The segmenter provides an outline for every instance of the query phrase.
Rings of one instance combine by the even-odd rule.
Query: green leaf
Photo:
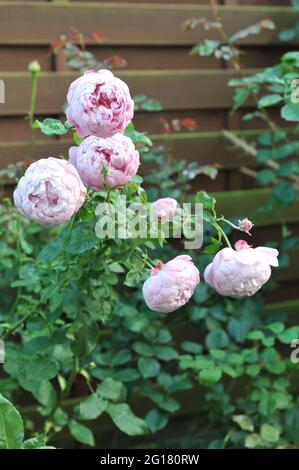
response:
[[[84,225],[80,224],[72,230],[70,238],[68,242],[65,246],[65,251],[70,254],[76,255],[85,253],[87,251],[91,250],[99,241],[92,226],[88,224]]]
[[[138,368],[141,374],[144,378],[149,378],[154,377],[158,375],[160,371],[160,365],[158,361],[154,359],[148,358],[139,358],[138,363]]]
[[[79,357],[83,357],[88,355],[94,348],[98,340],[99,336],[99,330],[98,326],[96,322],[89,319],[84,322],[84,323],[75,334],[75,340],[71,344],[71,349],[74,354]]]
[[[290,42],[296,39],[296,33],[295,29],[286,29],[282,31],[280,31],[278,36],[281,41],[286,42]]]
[[[221,379],[222,373],[221,369],[217,367],[212,367],[214,368],[205,369],[201,370],[199,374],[199,382],[204,385],[211,385],[217,383]]]
[[[224,330],[219,329],[215,329],[208,334],[205,340],[206,345],[208,349],[220,349],[225,348],[229,345],[229,340],[228,336]]]
[[[274,171],[269,169],[264,169],[257,172],[256,178],[259,184],[263,185],[267,185],[273,181],[275,177],[276,176]]]
[[[143,342],[138,341],[138,342],[133,343],[133,345],[132,347],[135,352],[140,355],[147,357],[151,357],[154,355],[154,351],[151,345],[148,344]]]
[[[120,403],[118,404],[109,404],[107,408],[107,412],[110,416],[114,423],[121,431],[130,436],[134,436],[146,434],[148,432],[148,428],[146,422],[142,419],[134,415],[128,404],[124,403]]]
[[[244,415],[234,415],[233,418],[232,418],[235,423],[237,423],[242,430],[252,432],[254,431],[254,426],[251,419],[248,416]]]
[[[248,86],[248,88],[240,88],[236,90],[234,95],[233,97],[234,105],[232,109],[232,113],[233,113],[238,109],[245,103],[247,99],[251,94],[251,90]]]
[[[188,353],[199,354],[202,352],[202,347],[200,344],[190,341],[185,341],[181,343],[181,347],[184,351]]]
[[[63,135],[67,133],[69,129],[65,127],[65,126],[60,120],[52,118],[47,118],[42,122],[38,120],[35,120],[33,124],[33,128],[38,128],[42,131],[41,132],[48,136],[59,135]]]
[[[94,393],[91,395],[85,400],[81,402],[78,408],[79,414],[78,418],[81,419],[86,420],[90,420],[98,418],[105,410],[107,406],[107,402],[97,395],[97,394]]]
[[[166,361],[170,361],[178,358],[178,354],[176,350],[174,348],[168,347],[157,346],[156,348],[155,346],[155,355],[160,359]]]
[[[195,198],[195,203],[199,203],[203,204],[204,209],[212,210],[215,208],[216,200],[215,198],[208,195],[205,191],[200,191],[202,192],[197,192]]]
[[[24,438],[24,427],[23,422],[21,416],[13,404],[1,395],[0,396],[0,449],[19,449]]]
[[[162,411],[158,409],[153,409],[148,412],[145,419],[147,424],[147,425],[152,432],[156,432],[162,429],[167,425],[168,421],[168,415]]]
[[[298,122],[299,120],[299,103],[295,104],[288,104],[284,105],[281,109],[281,117],[287,121],[296,122]]]
[[[120,382],[111,378],[106,378],[97,388],[97,393],[103,398],[108,399],[114,401],[118,401],[124,399],[126,395],[126,390],[123,384]]]
[[[69,424],[69,429],[72,436],[79,442],[86,445],[90,446],[94,446],[95,442],[94,437],[92,432],[89,428],[74,420],[71,420]]]
[[[286,207],[290,206],[294,203],[296,198],[296,194],[295,190],[292,186],[292,185],[287,182],[283,181],[281,181],[273,186],[271,189],[272,194],[275,200],[279,203]]]
[[[23,353],[28,356],[41,354],[46,351],[51,347],[51,342],[49,337],[47,336],[38,336],[29,341],[26,342],[23,347]]]
[[[45,437],[41,434],[40,434],[24,441],[21,446],[22,449],[34,449],[53,448],[54,450],[54,447],[46,446],[46,442]]]
[[[280,432],[277,428],[269,424],[263,424],[261,427],[261,434],[260,432],[262,439],[263,439],[267,442],[271,443],[276,442],[279,440]]]
[[[281,101],[282,99],[282,97],[280,95],[276,94],[271,94],[266,96],[265,96],[260,99],[259,98],[258,104],[259,108],[263,108],[274,105]]]

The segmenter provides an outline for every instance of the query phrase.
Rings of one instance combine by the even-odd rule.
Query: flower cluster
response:
[[[71,84],[67,96],[68,106],[66,112],[69,123],[74,126],[79,137],[85,138],[78,147],[70,147],[68,161],[51,157],[37,161],[30,166],[20,181],[14,193],[14,203],[24,215],[40,224],[57,225],[69,220],[80,208],[85,200],[88,188],[98,191],[119,188],[129,182],[137,173],[140,164],[139,155],[131,139],[122,134],[133,117],[134,105],[127,85],[106,69],[98,72],[89,71]],[[269,280],[271,273],[271,266],[278,266],[277,250],[264,247],[253,248],[241,240],[235,244],[235,250],[229,247],[219,251],[204,272],[204,280],[221,295],[230,296],[252,296]],[[200,275],[190,256],[181,255],[165,263],[159,262],[151,270],[151,275],[143,285],[143,295],[146,303],[151,310],[162,312],[172,312],[186,304],[192,296],[200,280]],[[157,224],[162,224],[175,216],[177,211],[177,201],[171,198],[164,198],[153,202],[153,210]],[[238,227],[231,224],[234,228],[249,234],[253,224],[249,219],[240,220]]]

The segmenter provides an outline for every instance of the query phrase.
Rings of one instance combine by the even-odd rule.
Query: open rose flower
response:
[[[131,98],[128,86],[121,80],[117,78],[108,70],[101,70],[97,72],[92,70],[87,72],[72,83],[69,88],[67,95],[67,100],[68,106],[66,110],[67,119],[75,127],[79,137],[85,137],[91,135],[104,138],[113,136],[115,133],[123,132],[133,117],[134,111],[134,103]]]
[[[154,311],[169,313],[176,310],[186,304],[191,298],[200,279],[199,272],[193,263],[191,257],[186,255],[180,255],[165,264],[161,263],[151,270],[151,277],[144,282],[143,289],[143,295],[146,303],[149,308]]]
[[[175,199],[171,198],[163,198],[156,200],[153,204],[154,215],[156,219],[160,221],[160,222],[164,222],[171,218],[175,215],[177,208],[177,202]]]
[[[251,248],[246,241],[240,240],[235,245],[236,250],[229,248],[224,248],[217,253],[212,262],[206,268],[204,274],[205,281],[220,294],[226,296],[252,296],[268,281],[271,275],[271,266],[278,266],[278,251],[275,249],[264,247]]]
[[[69,220],[73,214],[77,212],[84,202],[86,195],[86,189],[82,183],[76,169],[70,164],[64,160],[48,157],[50,158],[40,160],[30,165],[25,174],[20,180],[17,187],[14,192],[14,201],[16,206],[22,214],[33,220],[42,224],[57,225]]]
[[[130,181],[136,174],[140,165],[139,154],[131,140],[127,137],[121,134],[117,134],[110,138],[104,139],[91,136],[84,140],[79,147],[71,147],[69,151],[69,161],[76,167],[83,182],[87,187],[90,187],[97,191],[102,191],[105,187],[105,182],[111,188],[123,185]],[[104,177],[103,170],[104,166],[106,171]]]

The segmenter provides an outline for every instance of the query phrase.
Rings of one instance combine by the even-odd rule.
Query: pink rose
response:
[[[15,204],[22,214],[33,220],[42,224],[57,225],[69,220],[79,209],[85,201],[86,193],[86,189],[83,185],[76,169],[70,164],[64,160],[48,157],[50,158],[40,160],[30,165],[25,174],[20,180],[13,194]]]
[[[161,263],[151,270],[151,277],[144,282],[143,289],[143,294],[146,304],[151,310],[166,313],[174,311],[186,304],[190,299],[200,279],[198,270],[193,263],[191,257],[186,255],[180,255],[165,264]]]
[[[239,240],[235,245],[236,250],[229,248],[224,248],[217,253],[212,262],[206,268],[204,274],[205,281],[220,294],[226,296],[252,296],[268,281],[271,275],[271,270],[270,266],[278,266],[278,251],[275,249],[264,247],[251,248],[245,240]]]
[[[116,77],[108,70],[101,70],[99,71],[88,71],[72,83],[69,88],[67,96],[68,106],[66,112],[67,118],[70,123],[75,126],[79,137],[85,137],[91,135],[103,138],[110,137],[119,132],[123,132],[133,117],[134,111],[134,103],[130,95],[128,87],[123,81]]]
[[[153,204],[153,206],[155,218],[161,222],[165,222],[167,220],[171,218],[175,215],[177,207],[177,202],[175,199],[171,198],[163,198],[156,200]]]
[[[127,137],[121,134],[117,134],[112,137],[104,139],[91,136],[87,138],[81,143],[79,147],[71,147],[69,151],[69,160],[77,169],[82,180],[85,185],[92,188],[97,191],[104,190],[105,177],[109,187],[124,185],[136,175],[140,163],[139,158],[139,154],[131,140]],[[107,174],[104,178],[103,171],[103,167],[106,167]]]

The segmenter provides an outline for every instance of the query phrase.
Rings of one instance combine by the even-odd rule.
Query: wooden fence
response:
[[[260,227],[257,238],[261,241],[274,232],[279,238],[278,225],[281,221],[289,223],[294,231],[298,231],[298,206],[268,217],[256,216],[255,210],[267,196],[267,190],[258,188],[255,181],[239,171],[242,166],[256,166],[255,162],[237,152],[233,152],[220,131],[225,128],[237,131],[249,139],[254,139],[259,131],[245,126],[238,113],[231,117],[232,90],[226,84],[236,73],[225,64],[212,59],[189,56],[190,47],[205,38],[210,38],[213,33],[200,28],[187,32],[182,31],[182,22],[191,17],[211,17],[208,1],[168,0],[137,1],[133,2],[58,0],[18,1],[0,1],[0,78],[5,82],[5,103],[0,105],[0,167],[25,159],[28,154],[29,129],[28,122],[24,117],[28,113],[30,94],[30,78],[27,71],[28,63],[35,58],[40,61],[43,70],[38,87],[37,113],[39,117],[61,115],[68,86],[76,74],[65,69],[61,59],[48,51],[53,40],[69,31],[70,26],[76,27],[86,36],[88,48],[100,59],[116,54],[124,57],[128,63],[127,68],[116,73],[129,84],[132,95],[144,94],[161,102],[163,111],[151,113],[140,111],[136,113],[135,124],[138,129],[148,131],[156,142],[166,142],[162,132],[161,118],[168,120],[191,116],[198,124],[198,131],[175,134],[173,138],[177,157],[208,163],[218,163],[222,166],[218,178],[213,182],[206,177],[199,177],[197,181],[200,188],[219,193],[219,208],[229,215],[252,215]],[[240,43],[248,73],[276,62],[281,54],[287,50],[297,48],[296,44],[282,44],[278,39],[278,31],[292,26],[299,17],[292,9],[288,0],[238,0],[218,1],[219,10],[227,32],[231,33],[269,17],[277,28],[244,38]],[[69,142],[63,139],[48,139],[40,135],[34,151],[35,158],[66,153]],[[291,268],[277,277],[283,284],[288,281],[287,297],[297,296],[296,286],[298,278],[299,259],[295,257]],[[102,45],[91,39],[91,32],[104,32],[107,38]]]

